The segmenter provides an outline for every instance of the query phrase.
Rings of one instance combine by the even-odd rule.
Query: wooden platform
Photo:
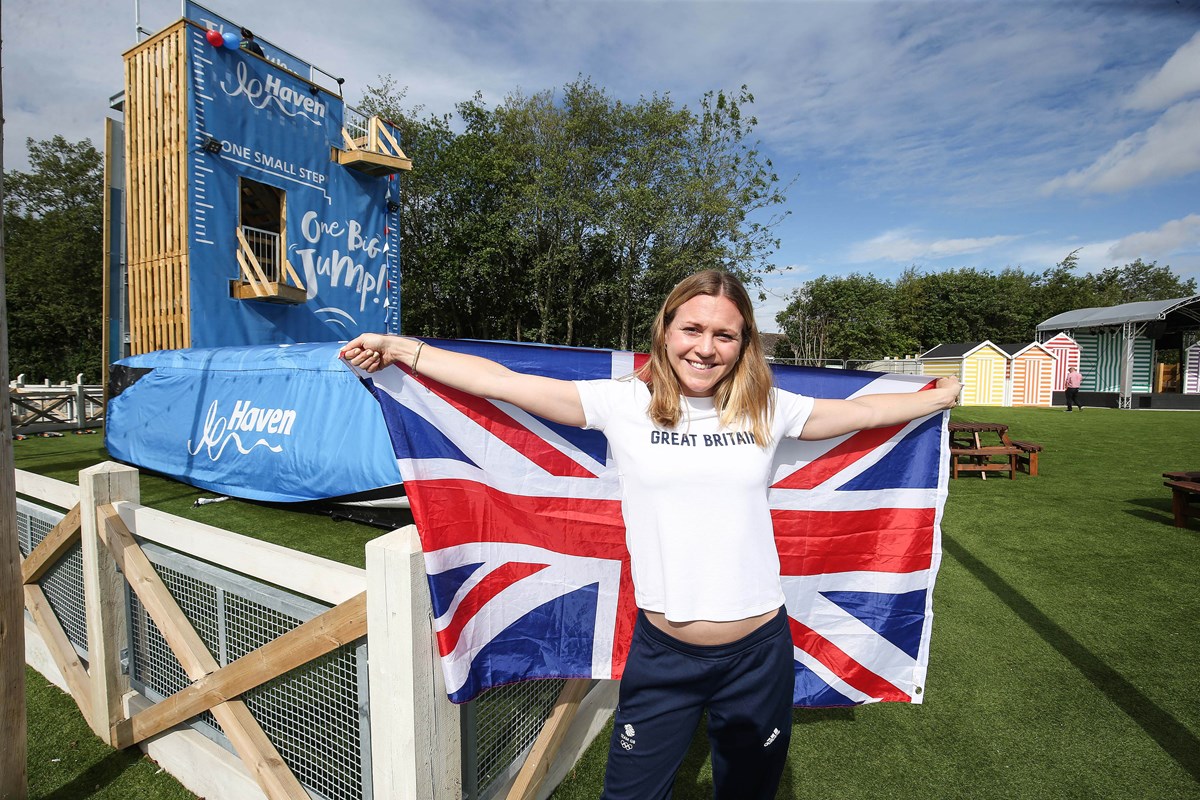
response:
[[[373,177],[381,177],[412,169],[412,163],[410,159],[363,150],[340,150],[334,147],[332,151],[333,159],[337,163],[357,170]]]
[[[247,282],[234,280],[230,282],[232,297],[242,300],[256,300],[267,302],[289,304],[302,304],[306,302],[306,292],[303,288],[299,288],[284,283],[270,282],[261,285],[262,293],[259,293],[254,285]]]

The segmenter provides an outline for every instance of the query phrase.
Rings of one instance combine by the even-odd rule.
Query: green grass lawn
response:
[[[199,498],[214,498],[216,494],[145,472],[140,475],[141,503],[174,515],[245,534],[266,541],[358,567],[365,567],[365,544],[383,533],[381,529],[344,520],[336,520],[326,514],[293,510],[297,507],[235,500],[196,507],[194,503]],[[58,438],[31,438],[13,442],[16,468],[77,484],[80,470],[110,459],[100,435],[68,435]]]
[[[1013,437],[1045,444],[1039,478],[964,477],[951,483],[943,524],[944,553],[935,594],[935,622],[924,705],[880,704],[849,709],[797,710],[789,763],[780,797],[850,800],[910,796],[924,798],[1200,798],[1200,580],[1200,524],[1183,530],[1171,526],[1170,495],[1159,474],[1165,470],[1200,469],[1200,414],[1192,412],[1036,409],[956,409],[955,420],[1007,422]],[[148,762],[103,748],[81,724],[69,727],[71,700],[48,701],[42,686],[30,688],[30,797],[188,797]],[[364,543],[380,532],[365,526],[238,501],[192,508],[197,490],[152,476],[142,476],[143,503],[361,567]],[[105,458],[99,436],[15,441],[17,466],[72,481],[78,470]],[[562,800],[598,797],[607,745],[605,731],[553,797]],[[712,796],[706,742],[701,731],[678,779],[675,796],[684,800]],[[71,767],[44,756],[71,748]],[[167,781],[160,790],[141,785],[158,778]]]

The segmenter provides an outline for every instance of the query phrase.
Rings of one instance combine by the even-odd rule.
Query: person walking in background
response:
[[[1071,413],[1073,405],[1082,411],[1082,406],[1079,401],[1079,388],[1082,382],[1082,374],[1074,367],[1069,367],[1065,383],[1066,411]]]

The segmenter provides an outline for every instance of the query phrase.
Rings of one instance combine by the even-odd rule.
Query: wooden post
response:
[[[83,575],[88,641],[88,655],[91,698],[77,698],[95,734],[106,742],[112,744],[111,728],[124,717],[122,697],[129,689],[128,677],[121,672],[121,651],[128,646],[124,580],[104,544],[97,507],[118,501],[140,502],[138,471],[131,467],[106,462],[80,471],[80,510]]]
[[[591,682],[587,680],[567,680],[553,708],[507,796],[508,800],[532,800],[537,797],[576,715],[591,686]]]
[[[415,526],[408,526],[367,543],[365,552],[368,581],[367,627],[371,657],[369,661],[373,785],[374,797],[414,800],[442,800],[461,797],[460,711],[448,700],[432,626],[432,611],[421,549]]]
[[[12,414],[8,400],[8,302],[5,295],[4,242],[4,219],[0,213],[0,730],[5,731],[5,744],[0,749],[0,800],[24,800],[26,788],[25,643],[25,598],[21,583],[21,552],[17,542],[17,502],[16,475],[13,471]],[[0,207],[4,207],[4,156],[0,154]],[[0,123],[0,153],[4,148],[4,130]],[[0,109],[4,109],[4,90],[0,86]]]

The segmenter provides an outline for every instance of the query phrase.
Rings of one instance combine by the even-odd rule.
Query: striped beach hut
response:
[[[1070,367],[1080,370],[1080,347],[1077,341],[1065,332],[1061,332],[1042,343],[1043,347],[1056,356],[1052,386],[1053,391],[1065,391],[1065,381]]]
[[[1184,354],[1184,377],[1182,383],[1184,394],[1200,394],[1200,340],[1187,348]]]
[[[1056,367],[1059,357],[1045,346],[1036,342],[999,345],[1009,355],[1005,402],[1005,406],[1030,406],[1051,407],[1052,396]]]
[[[1075,337],[1080,347],[1080,370],[1083,376],[1081,391],[1090,392],[1121,392],[1121,354],[1124,338],[1120,330],[1077,333]],[[1153,381],[1154,341],[1148,338],[1136,337],[1133,341],[1133,355],[1130,390],[1135,393],[1148,393],[1152,391]]]
[[[1169,349],[1178,346],[1178,337],[1196,329],[1200,318],[1200,295],[1165,300],[1139,301],[1112,306],[1078,309],[1055,315],[1036,326],[1038,339],[1062,332],[1070,333],[1081,349],[1079,369],[1083,377],[1081,391],[1117,395],[1118,408],[1133,408],[1133,394],[1153,394],[1156,341],[1165,337],[1164,345]],[[1141,398],[1147,403],[1154,403],[1153,398]]]
[[[920,356],[923,374],[934,376],[958,375],[963,383],[962,405],[1005,405],[1005,388],[1009,357],[1007,353],[991,341],[980,342],[940,344]]]

